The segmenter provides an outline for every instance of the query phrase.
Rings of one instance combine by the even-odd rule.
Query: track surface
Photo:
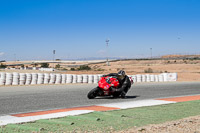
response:
[[[87,93],[93,88],[97,86],[97,84],[64,85],[53,85],[31,86],[10,86],[0,87],[0,116],[4,115],[20,113],[25,112],[33,112],[41,110],[59,109],[83,106],[86,106],[98,104],[112,103],[126,101],[134,101],[148,99],[152,99],[169,97],[187,95],[191,95],[200,94],[200,82],[176,82],[172,83],[147,83],[137,84],[133,85],[127,95],[127,99],[100,98],[91,100],[87,99]]]

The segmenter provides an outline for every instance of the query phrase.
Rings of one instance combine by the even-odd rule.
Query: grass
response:
[[[69,116],[61,118],[56,119],[52,119],[40,120],[34,122],[28,123],[16,124],[12,124],[0,127],[0,132],[6,132],[10,133],[17,132],[22,133],[35,132],[39,133],[60,132],[92,132],[96,131],[105,132],[120,131],[124,130],[129,129],[135,126],[138,127],[144,126],[150,124],[154,124],[163,123],[169,121],[176,120],[192,116],[200,115],[200,99],[195,101],[183,102],[179,103],[164,105],[147,107],[143,107],[130,109],[120,110],[101,112],[95,112],[87,114],[76,116]]]

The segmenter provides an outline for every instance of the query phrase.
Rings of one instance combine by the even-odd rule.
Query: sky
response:
[[[169,54],[200,54],[200,0],[0,0],[0,60],[52,60],[53,58],[65,60],[72,59],[105,58],[109,57],[130,58],[140,58],[153,56],[154,57]],[[107,38],[109,41],[107,47],[106,43]],[[57,51],[54,56],[53,50]]]

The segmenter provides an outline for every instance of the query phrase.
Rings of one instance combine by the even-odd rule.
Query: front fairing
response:
[[[98,83],[99,87],[105,91],[109,91],[109,89],[111,85],[110,84],[106,82],[106,78],[101,79]]]
[[[104,95],[110,95],[113,93],[110,91],[110,87],[118,88],[117,87],[119,86],[119,82],[116,78],[107,76],[108,77],[102,77],[98,83],[99,88],[101,88],[101,89],[104,93]]]

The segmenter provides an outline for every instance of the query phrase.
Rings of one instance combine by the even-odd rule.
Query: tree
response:
[[[60,64],[58,64],[54,67],[57,69],[61,68],[60,67]]]
[[[47,63],[41,63],[41,67],[46,68],[50,67],[49,66],[49,64]]]
[[[79,67],[78,70],[91,70],[91,68],[90,67],[86,65],[83,65]]]
[[[39,65],[36,63],[33,64],[35,68],[36,67]]]
[[[23,65],[22,63],[21,68],[24,68],[24,64]]]
[[[0,68],[6,68],[7,66],[1,63]]]
[[[75,71],[75,68],[72,68],[69,70],[74,71]]]

